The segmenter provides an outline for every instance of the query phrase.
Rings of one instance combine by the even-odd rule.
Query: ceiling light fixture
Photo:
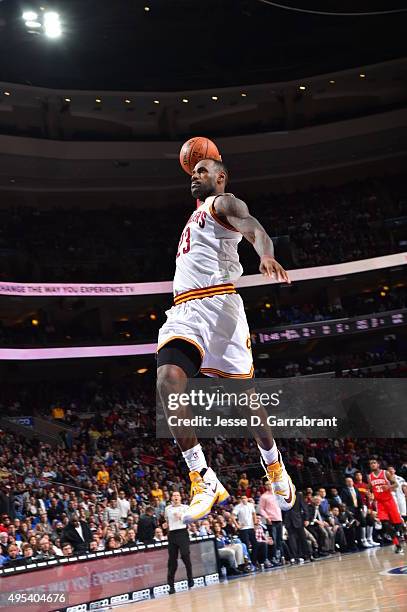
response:
[[[154,100],[154,104],[158,104],[161,102],[158,100]]]
[[[183,103],[187,103],[190,101],[186,98],[183,98],[182,101]]]
[[[37,19],[38,15],[36,12],[32,11],[25,11],[22,15],[22,19],[25,21],[34,21]]]
[[[219,100],[218,99],[218,97],[216,96],[212,96],[211,99],[215,101]]]
[[[37,21],[33,21],[29,20],[30,21],[26,21],[25,24],[28,28],[35,28],[33,29],[41,28],[41,23]]]
[[[62,32],[59,14],[55,12],[46,12],[44,15],[44,28],[46,36],[50,38],[57,38],[61,36]]]

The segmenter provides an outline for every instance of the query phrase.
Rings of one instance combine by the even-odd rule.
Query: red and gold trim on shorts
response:
[[[214,368],[201,368],[200,371],[204,374],[215,377],[229,378],[236,379],[248,379],[253,378],[254,374],[254,366],[252,365],[249,373],[243,374],[245,373],[237,373],[237,374],[225,372]]]
[[[184,292],[174,296],[174,304],[177,305],[192,300],[198,299],[202,299],[208,297],[212,297],[217,295],[230,294],[236,294],[236,289],[232,283],[227,283],[229,284],[215,285],[204,288],[194,289]]]
[[[165,340],[159,345],[158,346],[156,350],[156,353],[167,344],[172,341],[178,339],[182,340],[191,344],[197,348],[200,354],[202,359],[204,358],[205,354],[203,347],[202,347],[195,341],[190,338],[184,336],[178,335],[173,335]]]
[[[235,228],[226,221],[226,219],[221,219],[217,214],[215,210],[214,203],[214,202],[209,206],[209,211],[213,219],[219,224],[225,228],[231,231],[233,231],[239,233]]]

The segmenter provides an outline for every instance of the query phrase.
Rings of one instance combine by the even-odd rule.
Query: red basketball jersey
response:
[[[388,501],[392,499],[392,494],[391,489],[386,488],[390,484],[386,476],[385,470],[381,469],[378,475],[371,473],[369,475],[369,481],[372,487],[374,498],[379,502],[383,502]]]

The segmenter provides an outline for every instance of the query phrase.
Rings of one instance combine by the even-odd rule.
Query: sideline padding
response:
[[[69,296],[104,297],[140,295],[167,294],[172,293],[172,281],[118,284],[66,283],[26,283],[4,282],[0,283],[0,295],[28,297],[45,296]],[[325,278],[365,272],[407,264],[407,252],[331,265],[289,270],[290,279],[294,282]],[[238,288],[245,288],[278,283],[275,279],[267,278],[260,274],[243,276],[234,284]]]

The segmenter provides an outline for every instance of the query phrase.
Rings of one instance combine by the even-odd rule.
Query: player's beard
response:
[[[215,195],[216,192],[213,186],[200,184],[193,187],[191,185],[191,193],[193,198],[198,199],[202,202],[204,202],[206,198],[210,196]]]

